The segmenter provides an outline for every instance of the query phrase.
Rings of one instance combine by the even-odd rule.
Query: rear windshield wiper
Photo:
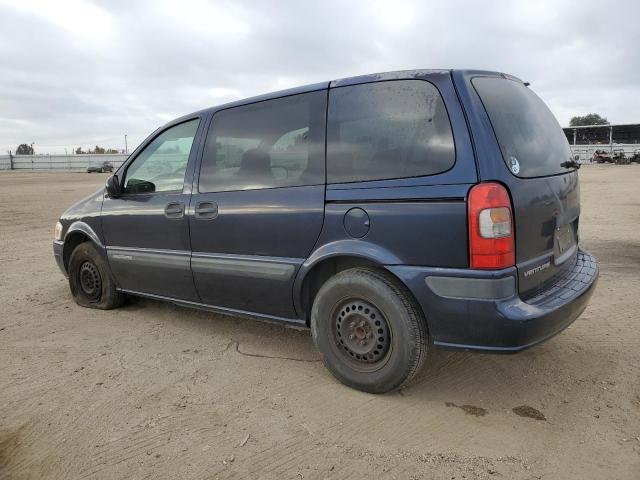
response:
[[[567,161],[563,162],[559,165],[562,167],[567,168],[572,168],[579,169],[581,165],[581,164],[574,160],[569,160]]]

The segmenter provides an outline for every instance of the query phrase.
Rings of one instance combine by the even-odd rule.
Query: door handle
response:
[[[184,217],[184,203],[174,202],[166,205],[164,212],[166,218],[173,219],[180,219]]]
[[[215,219],[218,215],[218,207],[217,203],[213,202],[199,202],[195,208],[195,219]]]

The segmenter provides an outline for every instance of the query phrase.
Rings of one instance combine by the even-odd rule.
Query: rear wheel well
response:
[[[386,272],[397,280],[399,284],[404,286],[403,282],[390,272],[382,267],[379,263],[364,258],[353,256],[339,256],[329,258],[318,263],[308,272],[304,279],[302,287],[302,307],[307,325],[310,325],[311,311],[314,301],[318,292],[324,283],[331,277],[341,271],[359,267],[377,268]],[[405,287],[407,293],[413,297],[413,294]]]
[[[63,259],[65,270],[68,272],[69,261],[72,253],[78,245],[87,241],[90,241],[89,237],[85,234],[81,232],[73,232],[69,237],[65,239],[63,253]]]

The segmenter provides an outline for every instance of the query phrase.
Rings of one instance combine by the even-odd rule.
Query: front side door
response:
[[[324,212],[325,178],[325,121],[327,90],[322,90],[239,106],[217,112],[212,118],[203,152],[198,178],[193,193],[189,217],[192,247],[192,271],[198,292],[203,302],[220,307],[295,319],[292,294],[293,282],[298,269],[313,247],[321,230]]]
[[[195,118],[170,127],[156,135],[135,157],[119,175],[123,193],[116,198],[105,197],[102,210],[102,223],[110,267],[120,288],[136,292],[194,301],[198,300],[190,269],[190,251],[189,228],[186,212],[189,203],[191,188],[190,181],[185,186],[185,179],[190,160],[197,148],[193,148],[201,119]]]

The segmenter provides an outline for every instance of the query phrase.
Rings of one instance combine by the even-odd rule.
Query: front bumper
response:
[[[55,260],[58,266],[64,275],[67,276],[67,272],[64,263],[63,251],[64,249],[64,241],[53,241],[53,252]]]
[[[569,326],[584,311],[597,283],[598,271],[596,259],[586,251],[579,250],[575,258],[575,266],[558,282],[534,298],[523,300],[517,295],[517,273],[515,267],[497,271],[480,271],[461,269],[447,269],[401,266],[387,266],[389,270],[400,278],[411,290],[420,304],[427,320],[433,345],[446,348],[495,352],[517,352],[546,340]],[[459,296],[454,289],[455,285],[459,286]]]

